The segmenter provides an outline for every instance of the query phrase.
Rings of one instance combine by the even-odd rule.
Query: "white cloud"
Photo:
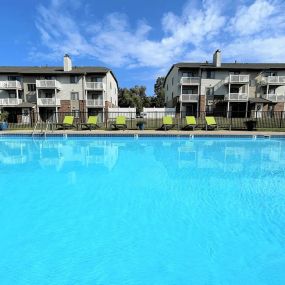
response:
[[[224,1],[204,0],[199,6],[197,1],[189,0],[183,8],[180,16],[170,11],[163,15],[161,21],[161,37],[156,40],[151,39],[150,34],[152,27],[145,21],[140,20],[135,27],[131,26],[126,15],[118,13],[113,13],[93,22],[78,23],[78,19],[67,9],[68,5],[63,5],[66,0],[52,0],[49,6],[39,6],[36,24],[41,36],[41,43],[48,48],[50,53],[44,55],[50,58],[60,58],[65,52],[75,56],[84,56],[101,62],[111,67],[122,67],[126,68],[149,67],[159,70],[166,70],[173,63],[184,60],[199,61],[211,60],[211,53],[218,48],[222,48],[224,60],[275,61],[285,61],[284,49],[285,43],[285,20],[284,15],[285,5],[282,0],[256,0],[246,5],[243,1],[231,6],[234,11],[229,11],[227,5]],[[73,11],[81,0],[73,0]],[[44,56],[39,52],[33,51],[33,55]]]

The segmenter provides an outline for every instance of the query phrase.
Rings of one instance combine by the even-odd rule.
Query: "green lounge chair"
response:
[[[80,124],[82,130],[82,127],[85,127],[91,131],[93,127],[94,129],[99,128],[100,128],[97,124],[97,122],[98,116],[89,116],[88,119],[87,123],[84,123]]]
[[[59,127],[63,129],[75,127],[73,124],[74,118],[74,116],[68,115],[64,117],[63,123],[60,123],[56,124],[56,128],[60,128]]]
[[[207,131],[209,127],[209,129],[213,129],[217,128],[218,130],[218,126],[214,117],[206,117],[208,116],[205,117],[206,123],[206,129]]]
[[[162,129],[166,130],[164,131],[172,129],[175,125],[173,122],[173,118],[170,116],[164,116],[163,119],[163,123],[161,127],[161,129]]]
[[[193,116],[186,116],[186,125],[182,128],[185,130],[191,128],[189,127],[193,128],[193,131],[197,125],[196,118]]]
[[[119,129],[127,129],[126,121],[126,117],[124,116],[120,116],[116,117],[116,122],[112,124],[111,123],[111,127],[113,126],[114,128],[118,130]]]

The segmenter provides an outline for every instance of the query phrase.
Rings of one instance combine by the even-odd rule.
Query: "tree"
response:
[[[164,107],[165,103],[165,94],[163,86],[164,80],[166,78],[162,77],[158,77],[154,86],[154,93],[155,93],[152,99],[152,106],[157,107]]]

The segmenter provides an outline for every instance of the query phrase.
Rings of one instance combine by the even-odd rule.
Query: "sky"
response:
[[[0,24],[1,28],[0,47],[0,65],[5,66],[17,65],[32,66],[57,66],[63,64],[63,57],[66,53],[70,55],[74,66],[104,66],[112,69],[118,79],[120,87],[131,87],[137,85],[147,86],[147,95],[153,95],[153,87],[157,76],[164,76],[174,63],[187,61],[198,62],[212,61],[212,54],[217,49],[222,50],[222,62],[285,62],[285,0],[279,0],[190,0],[186,1],[178,0],[92,0],[1,0],[1,11]]]

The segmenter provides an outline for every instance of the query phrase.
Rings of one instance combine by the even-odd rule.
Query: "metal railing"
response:
[[[101,90],[105,89],[104,87],[104,83],[102,82],[86,82],[85,86],[86,90]]]
[[[285,102],[285,94],[273,94],[267,93],[269,94],[264,94],[263,93],[262,98],[269,100],[273,102]]]
[[[248,99],[248,93],[230,93],[225,95],[225,100],[232,101],[247,101]]]
[[[262,77],[261,82],[265,84],[281,84],[281,85],[285,84],[285,76],[270,76],[266,77]]]
[[[14,98],[4,98],[0,99],[0,106],[11,106],[18,105],[22,103],[22,99]]]
[[[37,98],[37,105],[40,106],[59,106],[60,104],[60,99],[52,98]]]
[[[36,88],[41,88],[46,89],[53,88],[51,89],[55,88],[60,89],[61,87],[61,85],[59,81],[55,80],[36,80]]]
[[[200,83],[200,77],[181,77],[180,84],[183,85],[199,85]]]
[[[218,127],[233,130],[244,130],[247,128],[246,123],[248,121],[255,121],[257,129],[285,129],[285,111],[280,111],[276,112],[270,111],[251,111],[245,112],[216,110],[211,112],[198,112],[194,110],[193,112],[183,112],[179,113],[173,112],[155,112],[147,117],[144,117],[134,112],[129,112],[127,115],[126,112],[80,112],[76,113],[68,112],[55,112],[47,111],[38,113],[31,111],[30,113],[12,112],[9,113],[8,122],[9,129],[29,129],[32,131],[34,128],[41,131],[55,129],[57,123],[62,123],[66,115],[74,115],[74,129],[81,129],[81,124],[86,123],[90,115],[97,115],[100,129],[110,129],[118,116],[126,116],[127,129],[137,129],[140,123],[144,123],[144,129],[161,129],[163,117],[168,116],[172,117],[173,123],[173,129],[182,130],[186,123],[185,117],[190,115],[195,116],[197,124],[196,129],[205,129],[206,125],[205,120],[205,116],[211,116],[215,117]]]
[[[103,99],[87,99],[86,102],[86,106],[89,107],[102,107],[104,106]]]
[[[0,81],[0,89],[22,89],[22,85],[20,81],[16,80],[17,81]]]
[[[181,94],[179,98],[179,101],[182,102],[198,102],[199,99],[199,95],[197,94]]]
[[[226,80],[226,82],[231,83],[248,83],[249,81],[249,75],[234,75],[232,74],[228,76]]]

